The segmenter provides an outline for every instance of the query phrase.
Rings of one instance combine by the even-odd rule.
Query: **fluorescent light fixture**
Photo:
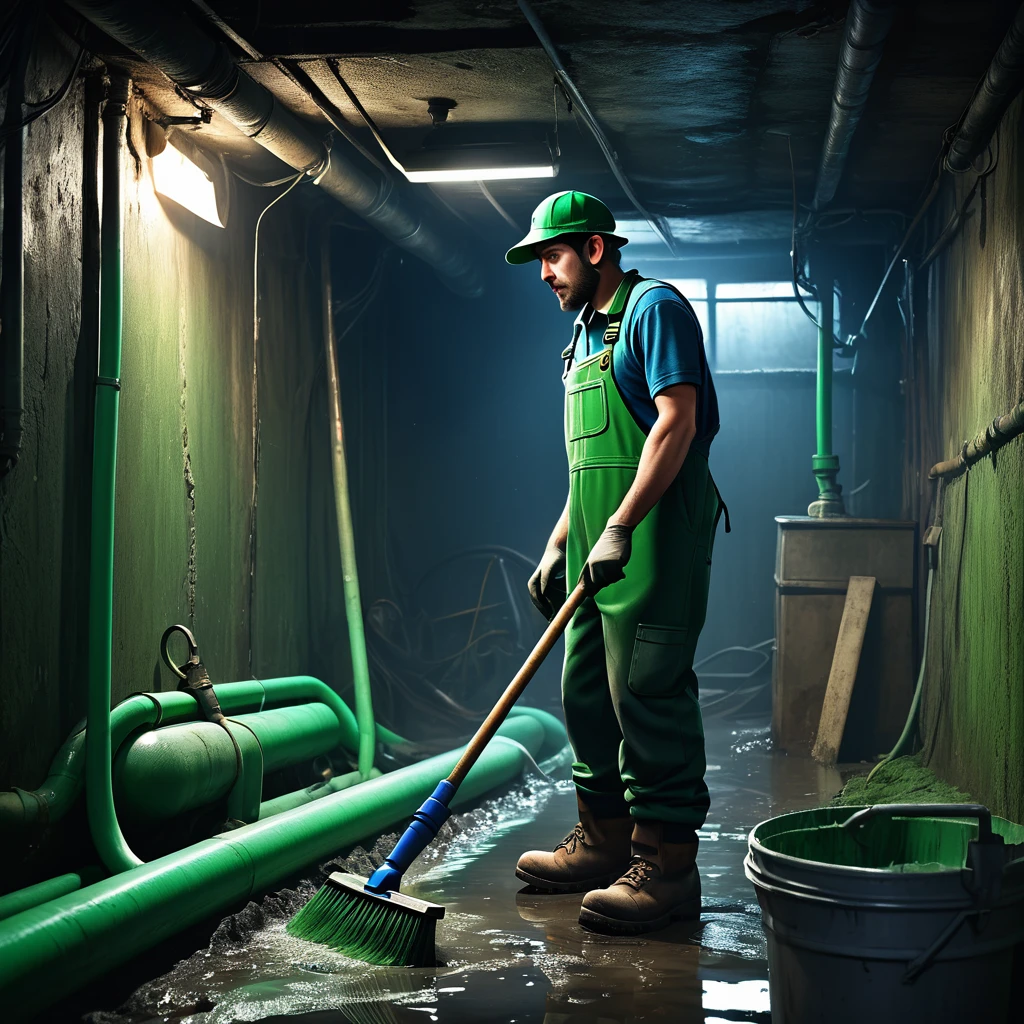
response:
[[[157,193],[185,208],[195,215],[218,227],[226,227],[218,209],[215,184],[200,167],[172,145],[166,145],[160,153],[152,158],[152,167],[154,186]]]
[[[439,147],[424,150],[409,156],[404,163],[404,172],[409,181],[414,183],[483,181],[509,179],[550,178],[557,174],[557,166],[546,146],[476,145],[443,149]]]

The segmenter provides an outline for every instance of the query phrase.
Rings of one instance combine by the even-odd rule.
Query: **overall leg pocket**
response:
[[[685,627],[675,627],[639,624],[637,628],[628,680],[629,689],[639,696],[676,696],[685,688],[688,670],[693,662],[693,645],[690,638],[690,630]]]

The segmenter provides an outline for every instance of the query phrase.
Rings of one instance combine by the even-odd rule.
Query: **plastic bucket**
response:
[[[1024,844],[1024,829],[975,805],[879,805],[871,808],[831,807],[788,814],[760,823],[750,834],[745,870],[756,890],[767,940],[773,1024],[910,1024],[917,1021],[983,1021],[994,1024],[1011,1020],[1014,946],[1024,938]]]

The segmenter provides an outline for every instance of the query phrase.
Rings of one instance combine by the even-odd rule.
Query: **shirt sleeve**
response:
[[[700,326],[692,312],[671,292],[663,297],[657,297],[638,312],[631,333],[631,343],[636,359],[643,368],[652,399],[669,387],[683,383],[693,384],[699,387],[703,379],[703,340]]]

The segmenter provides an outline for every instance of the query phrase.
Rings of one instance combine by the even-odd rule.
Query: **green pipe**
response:
[[[11,1020],[27,1017],[181,930],[263,892],[318,861],[381,832],[408,818],[456,763],[462,750],[455,750],[358,785],[315,802],[204,841],[0,922],[0,1002]],[[458,792],[456,806],[462,806],[518,775],[535,752],[503,736],[493,740]]]
[[[512,711],[509,719],[499,727],[497,734],[514,740],[530,750],[536,750],[538,758],[548,756],[548,748],[561,749],[566,738],[564,728],[555,717],[537,709],[517,708]],[[356,784],[361,778],[357,771],[324,782],[265,801],[261,806],[259,816],[261,820],[327,796]]]
[[[341,742],[338,721],[330,707],[320,703],[312,703],[246,715],[237,716],[235,720],[248,726],[256,736],[263,750],[264,773],[268,773],[312,758],[336,748]]]
[[[262,820],[283,812],[352,787],[364,780],[358,771],[353,771],[310,786],[300,790],[284,794],[261,803],[259,811],[259,819]],[[371,773],[371,778],[381,777],[382,772],[374,767]]]
[[[99,868],[90,868],[77,872],[67,873],[9,893],[0,897],[0,920],[4,920],[24,911],[51,901],[95,882],[103,875]]]
[[[330,251],[330,228],[326,225],[323,232],[322,257],[323,326],[331,411],[332,459],[334,490],[344,595],[352,667],[356,717],[359,725],[358,768],[364,779],[368,778],[375,759],[375,730],[370,679],[351,510],[334,323]]]
[[[820,457],[833,455],[832,448],[833,416],[832,409],[833,387],[833,358],[831,336],[825,331],[824,326],[819,326],[818,332],[816,395],[816,431],[817,453]]]
[[[0,792],[0,827],[11,828],[57,821],[65,815],[77,798],[82,786],[87,730],[78,729],[64,744],[53,761],[46,782],[34,791]],[[322,681],[309,676],[292,676],[263,680],[248,680],[217,685],[216,689],[223,711],[228,715],[259,711],[269,705],[292,705],[308,701],[320,702],[331,708],[338,720],[340,746],[354,753],[358,744],[358,728],[354,714],[335,692]],[[131,697],[117,705],[110,714],[111,748],[115,753],[133,731],[200,719],[196,701],[188,694],[177,690]],[[405,739],[379,725],[376,733],[381,742],[394,746],[407,744]]]
[[[846,514],[838,482],[839,458],[833,452],[833,360],[832,331],[825,328],[826,306],[822,303],[821,324],[818,329],[816,394],[816,453],[812,458],[812,471],[818,483],[819,497],[808,507],[808,515],[819,518]]]
[[[113,800],[110,721],[116,464],[122,339],[122,227],[120,159],[129,83],[124,75],[113,75],[104,109],[101,256],[100,336],[95,398],[92,481],[88,652],[88,729],[86,737],[86,783],[88,820],[92,837],[103,864],[114,873],[142,864],[128,846],[118,824]]]
[[[544,741],[536,756],[538,761],[547,760],[557,756],[564,750],[567,740],[565,726],[556,716],[537,708],[521,706],[515,706],[509,714],[509,720],[519,717],[528,717],[539,723],[544,731]],[[503,729],[499,727],[498,734],[504,734]]]

